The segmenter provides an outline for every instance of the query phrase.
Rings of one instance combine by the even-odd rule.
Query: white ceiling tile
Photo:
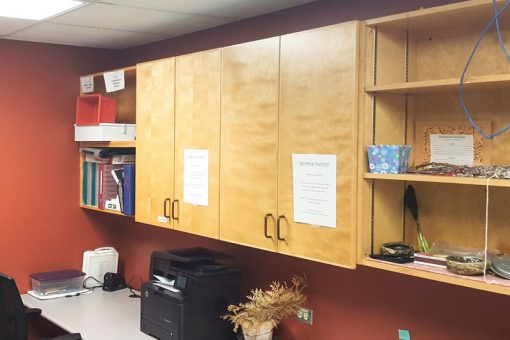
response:
[[[168,38],[166,35],[161,35],[121,31],[96,28],[73,26],[51,23],[42,23],[25,30],[21,31],[9,37],[15,39],[72,45],[116,49],[122,49],[157,41]]]
[[[152,42],[225,24],[234,21],[310,2],[316,0],[83,0],[87,3],[79,8],[39,23],[28,20],[10,19],[0,17],[0,38],[15,39],[40,42],[119,49],[141,45]]]
[[[124,30],[128,31],[161,34],[168,34],[174,36],[192,31],[224,24],[228,21],[223,18],[166,12],[119,6],[116,5],[95,3],[90,5],[62,15],[49,20],[48,22],[88,27],[97,27],[109,29]]]
[[[190,13],[235,18],[245,18],[276,11],[286,8],[295,6],[314,1],[316,0],[170,0],[99,0],[98,2],[110,3],[118,5],[177,12]]]
[[[31,20],[19,19],[15,19],[2,17],[0,20],[0,36],[5,35],[7,35],[24,28],[28,27],[37,23],[37,21]]]

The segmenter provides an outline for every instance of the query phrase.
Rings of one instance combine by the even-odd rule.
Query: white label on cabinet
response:
[[[336,155],[304,154],[292,154],[293,172],[293,189],[294,211],[294,221],[296,222],[335,228],[336,226]]]
[[[167,223],[169,220],[169,218],[162,216],[157,216],[157,222],[162,223]]]
[[[431,162],[446,163],[458,165],[463,165],[472,166],[474,158],[473,135],[447,134],[431,134],[430,136]]]
[[[106,72],[103,74],[106,90],[108,93],[117,91],[125,89],[125,85],[124,70],[117,70],[119,71]]]
[[[184,149],[184,165],[183,188],[183,202],[190,204],[204,206],[208,206],[208,150],[192,149]]]
[[[84,93],[90,93],[94,91],[94,83],[93,76],[82,76],[84,77],[80,77],[81,92]]]

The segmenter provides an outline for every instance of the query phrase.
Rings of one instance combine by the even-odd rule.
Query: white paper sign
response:
[[[431,162],[446,163],[458,165],[463,165],[472,166],[474,159],[473,135],[445,134],[430,134]]]
[[[82,76],[84,77],[80,77],[81,92],[84,93],[90,93],[94,91],[94,83],[93,76]]]
[[[336,228],[336,155],[302,154],[292,154],[293,172],[294,219],[294,221],[300,223],[304,223],[328,227]]]
[[[124,70],[117,70],[119,71],[105,72],[103,75],[107,94],[108,93],[125,89],[125,85]]]
[[[184,154],[183,199],[184,203],[203,206],[208,206],[208,150],[190,149],[185,149]]]

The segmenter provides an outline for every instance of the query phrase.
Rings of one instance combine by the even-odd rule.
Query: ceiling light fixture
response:
[[[36,20],[42,20],[51,17],[82,5],[84,1],[68,0],[13,0],[9,1],[3,0],[0,3],[0,17],[5,17],[21,19]]]

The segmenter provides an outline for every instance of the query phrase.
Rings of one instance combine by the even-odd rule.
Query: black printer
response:
[[[162,340],[224,340],[235,339],[231,324],[219,317],[227,313],[226,307],[230,304],[235,304],[239,302],[240,282],[240,274],[237,270],[221,265],[217,261],[231,256],[201,248],[190,248],[180,250],[158,251],[152,253],[150,267],[150,281],[142,284],[141,291],[141,331]]]

